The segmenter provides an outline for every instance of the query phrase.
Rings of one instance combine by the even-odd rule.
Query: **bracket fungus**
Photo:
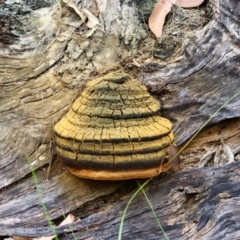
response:
[[[68,113],[54,126],[56,147],[57,154],[66,164],[71,172],[79,177],[92,179],[107,180],[118,180],[153,177],[169,169],[170,165],[165,157],[169,146],[174,140],[171,121],[159,116],[160,104],[150,95],[145,86],[141,85],[138,80],[134,78],[122,71],[117,71],[88,82],[80,97],[76,99]]]

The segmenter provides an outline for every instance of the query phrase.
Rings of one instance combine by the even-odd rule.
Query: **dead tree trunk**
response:
[[[123,210],[133,191],[137,186],[134,181],[122,182],[102,182],[77,178],[66,171],[54,152],[53,126],[70,107],[74,99],[81,93],[81,89],[85,82],[92,78],[121,67],[127,72],[137,77],[162,104],[162,114],[173,122],[177,146],[192,136],[207,119],[228,100],[240,91],[239,43],[240,39],[240,2],[235,0],[209,0],[197,9],[181,10],[176,8],[177,18],[170,14],[168,21],[176,19],[164,29],[172,33],[159,40],[155,39],[145,24],[154,4],[150,1],[126,0],[90,1],[76,1],[60,7],[57,1],[21,1],[8,3],[0,0],[0,130],[0,237],[13,236],[35,237],[51,235],[31,174],[28,158],[37,175],[42,195],[42,201],[45,205],[61,239],[73,239],[72,229],[78,239],[116,239]],[[150,181],[146,191],[169,239],[237,239],[240,235],[239,193],[240,189],[240,164],[237,162],[220,166],[196,167],[204,144],[215,142],[217,138],[232,139],[231,145],[239,145],[240,135],[239,118],[222,123],[220,128],[209,127],[204,133],[206,143],[200,139],[195,152],[189,146],[181,172],[177,173],[164,174]],[[130,207],[124,224],[123,239],[164,239],[143,195],[136,198]],[[211,120],[211,124],[240,116],[240,96],[233,99]],[[72,224],[70,229],[68,225],[57,226],[62,218],[70,212],[81,219]],[[50,159],[53,159],[49,179],[44,182]],[[75,7],[81,11],[85,19],[80,14]]]

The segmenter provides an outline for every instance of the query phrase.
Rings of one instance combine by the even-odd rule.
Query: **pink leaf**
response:
[[[205,1],[203,0],[176,0],[176,5],[180,7],[187,8],[196,7],[200,5]]]
[[[151,30],[155,35],[157,38],[161,36],[163,27],[165,20],[166,15],[170,12],[173,3],[174,5],[176,1],[177,0],[159,0],[155,6],[149,19],[149,26]]]

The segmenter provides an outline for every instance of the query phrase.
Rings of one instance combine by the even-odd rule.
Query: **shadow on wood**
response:
[[[79,209],[84,210],[104,196],[107,200],[102,208],[100,203],[96,210],[87,214],[87,209],[81,220],[71,224],[78,239],[116,239],[122,213],[135,186],[133,181],[127,182],[101,182],[78,179],[67,173],[54,154],[53,126],[68,110],[76,97],[80,94],[85,82],[121,66],[127,72],[138,78],[161,103],[163,116],[173,120],[177,145],[181,144],[192,136],[205,121],[226,101],[240,90],[239,78],[240,2],[233,0],[228,1],[209,0],[201,8],[211,7],[212,16],[208,23],[201,29],[194,31],[163,60],[153,57],[152,50],[158,40],[154,39],[137,13],[141,1],[107,1],[106,5],[99,6],[92,1],[76,1],[79,9],[87,9],[101,21],[96,29],[89,29],[70,7],[63,7],[61,19],[57,1],[50,4],[42,0],[31,4],[27,1],[0,3],[0,33],[5,33],[0,36],[0,127],[1,131],[0,140],[0,236],[13,236],[36,237],[50,234],[24,154],[28,154],[36,171],[44,197],[43,199],[55,224],[59,223],[63,214],[76,213],[76,217],[80,216]],[[239,162],[221,166],[185,169],[196,165],[198,159],[194,154],[184,158],[182,171],[176,174],[170,173],[164,174],[152,180],[146,189],[148,195],[164,228],[170,239],[236,239],[240,237],[239,224]],[[124,224],[123,239],[164,239],[143,196],[139,195],[134,201],[129,210]],[[211,124],[227,119],[239,117],[240,98],[236,97],[212,119]],[[65,226],[61,226],[55,228],[62,239],[72,239],[71,231]],[[53,166],[49,180],[45,182],[46,168],[53,157]],[[239,135],[239,127],[229,123],[231,136]],[[235,138],[231,146],[239,145],[239,138]],[[196,156],[200,156],[201,144]],[[120,194],[122,184],[125,190]]]

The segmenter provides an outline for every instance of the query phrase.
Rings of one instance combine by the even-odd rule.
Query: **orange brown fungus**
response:
[[[170,166],[164,158],[168,150],[169,145],[173,142],[174,138],[172,131],[172,125],[170,121],[159,116],[160,105],[148,92],[145,86],[141,85],[138,80],[121,71],[117,71],[88,82],[80,97],[76,99],[73,105],[69,111],[54,127],[55,134],[56,148],[58,155],[66,164],[72,173],[80,177],[93,179],[106,180],[117,180],[153,177],[164,171],[168,170]]]

